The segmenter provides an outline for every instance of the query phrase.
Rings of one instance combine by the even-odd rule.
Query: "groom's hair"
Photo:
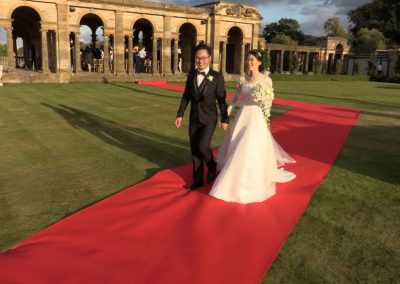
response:
[[[212,54],[211,47],[203,43],[200,43],[200,44],[196,46],[194,52],[195,50],[195,54],[198,50],[206,50],[209,56],[213,55]]]

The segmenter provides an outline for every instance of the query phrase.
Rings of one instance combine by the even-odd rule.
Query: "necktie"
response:
[[[198,69],[196,73],[198,74],[196,75],[201,75],[205,76],[206,73],[204,71],[200,71]]]

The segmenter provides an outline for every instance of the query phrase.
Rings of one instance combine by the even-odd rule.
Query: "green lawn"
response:
[[[162,169],[190,163],[190,154],[187,135],[187,116],[182,129],[177,130],[173,124],[180,97],[176,93],[127,83],[103,84],[67,84],[7,85],[0,89],[0,250],[4,251],[34,233],[70,214],[144,179]],[[267,275],[268,283],[347,283],[351,282],[390,283],[400,279],[400,220],[400,177],[400,85],[367,82],[297,81],[275,81],[276,97],[303,101],[352,107],[363,111],[335,164],[323,184],[315,194],[310,204]],[[213,146],[218,146],[225,134],[219,130],[214,135]],[[274,115],[282,114],[287,108],[275,107]],[[230,82],[226,84],[230,92],[235,84]]]

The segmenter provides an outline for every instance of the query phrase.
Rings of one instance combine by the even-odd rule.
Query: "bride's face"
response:
[[[250,54],[249,54],[246,59],[246,61],[247,67],[249,71],[258,71],[261,64],[261,63],[254,55]]]

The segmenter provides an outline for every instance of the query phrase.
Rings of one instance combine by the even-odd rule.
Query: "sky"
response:
[[[234,2],[251,4],[256,6],[263,17],[261,31],[263,30],[266,24],[279,21],[282,18],[290,18],[295,19],[300,23],[300,28],[305,34],[309,34],[317,36],[324,36],[323,25],[329,17],[336,16],[340,18],[342,24],[346,29],[349,25],[347,18],[347,13],[348,11],[366,3],[373,1],[371,0],[241,0],[231,0],[228,2]],[[167,2],[180,5],[190,6],[209,2],[213,2],[213,0],[156,0],[152,0],[159,2]],[[0,28],[0,43],[6,43],[6,38],[5,31]],[[82,38],[87,42],[90,38],[90,31],[82,31]]]
[[[5,44],[6,42],[6,32],[4,28],[0,27],[0,44]]]
[[[251,4],[257,6],[258,9],[263,17],[262,26],[261,30],[263,30],[266,24],[279,21],[282,18],[290,18],[295,19],[300,23],[300,28],[304,33],[319,36],[324,36],[323,25],[329,17],[336,16],[340,18],[342,24],[346,29],[349,25],[347,18],[347,12],[366,3],[371,2],[371,0],[241,0],[231,0],[228,2],[234,2]],[[170,3],[182,5],[193,5],[205,3],[213,1],[201,0],[168,0]],[[165,2],[160,0],[159,2]]]

